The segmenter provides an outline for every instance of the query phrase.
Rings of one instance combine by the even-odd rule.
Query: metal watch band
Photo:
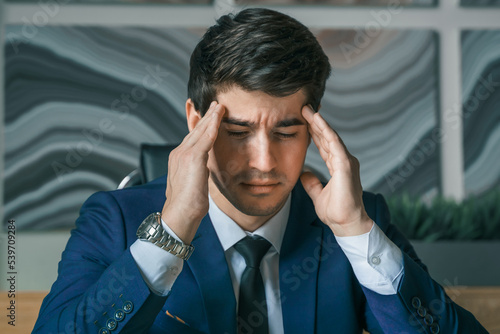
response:
[[[161,223],[161,213],[155,212],[148,216],[139,227],[137,231],[137,237],[142,240],[146,240],[174,255],[184,260],[188,260],[194,250],[193,246],[184,244],[173,237],[164,230]]]

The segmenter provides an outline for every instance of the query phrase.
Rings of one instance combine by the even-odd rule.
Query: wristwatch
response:
[[[136,234],[139,239],[142,240],[148,241],[178,257],[186,261],[190,257],[194,250],[193,246],[184,244],[173,237],[164,230],[161,223],[161,212],[155,212],[146,217],[139,227]]]

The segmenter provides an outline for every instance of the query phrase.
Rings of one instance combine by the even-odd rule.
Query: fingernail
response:
[[[211,108],[216,104],[216,101],[212,101],[210,105],[210,109]]]

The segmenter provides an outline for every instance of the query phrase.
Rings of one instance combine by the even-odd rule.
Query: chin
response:
[[[239,211],[246,215],[251,216],[271,216],[277,213],[282,207],[286,201],[287,197],[286,195],[281,199],[276,201],[272,201],[266,197],[262,197],[250,199],[243,199],[245,198],[235,200],[230,198],[226,197],[233,206]]]
[[[238,208],[238,210],[246,215],[251,216],[259,216],[264,217],[273,215],[278,212],[281,207],[281,205],[279,206],[273,207],[271,208],[267,207],[263,208],[254,206],[250,206],[242,207]]]

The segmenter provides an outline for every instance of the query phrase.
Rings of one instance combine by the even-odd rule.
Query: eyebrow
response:
[[[286,119],[278,122],[274,127],[276,128],[302,125],[306,124],[303,121],[297,118],[289,118],[291,119]],[[224,118],[223,117],[222,122],[229,124],[246,127],[251,127],[255,125],[255,123],[253,122],[246,121],[240,120],[233,118]]]
[[[292,118],[290,119],[286,119],[281,121],[277,123],[275,127],[287,127],[300,125],[304,125],[305,123],[301,120],[297,118]]]

